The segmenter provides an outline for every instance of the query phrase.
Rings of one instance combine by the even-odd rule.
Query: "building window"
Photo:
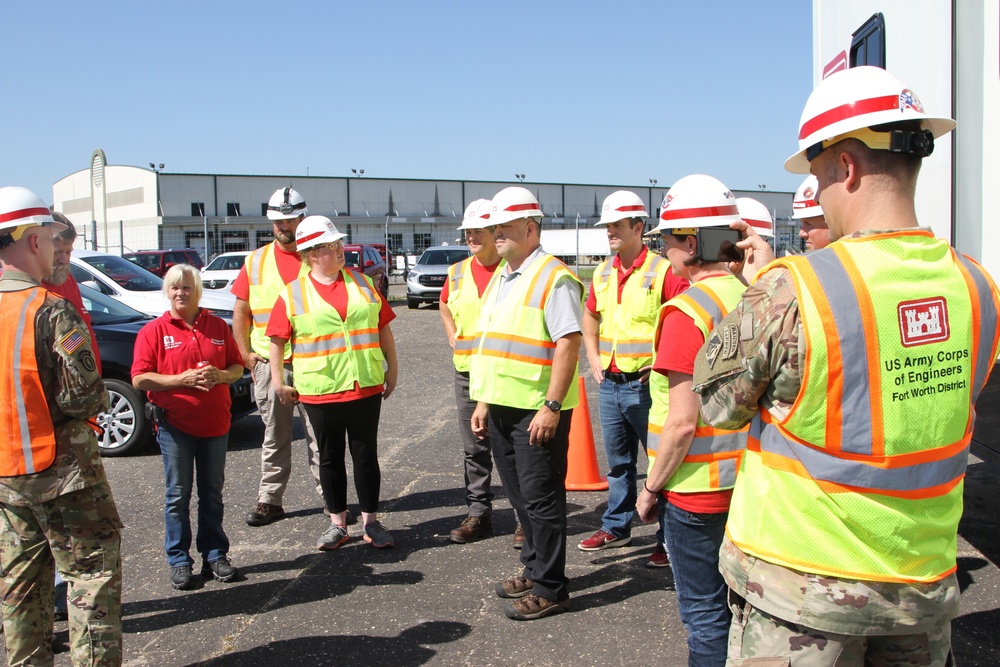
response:
[[[876,13],[857,30],[853,33],[849,59],[849,67],[869,65],[886,69],[885,47],[885,25],[883,13]]]
[[[191,217],[205,217],[205,207],[203,202],[191,202]]]
[[[241,215],[240,210],[240,204],[237,202],[231,202],[227,204],[227,216],[232,217],[238,217]]]
[[[397,253],[401,251],[403,243],[403,233],[390,233],[388,238],[389,242],[389,246],[388,250],[393,253]]]
[[[414,233],[414,253],[421,253],[426,249],[432,245],[432,235],[429,233]]]

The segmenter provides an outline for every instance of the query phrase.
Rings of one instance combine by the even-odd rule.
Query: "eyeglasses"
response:
[[[344,242],[339,240],[334,242],[323,244],[319,244],[312,247],[311,250],[316,251],[326,250],[333,251],[340,248],[343,248]]]

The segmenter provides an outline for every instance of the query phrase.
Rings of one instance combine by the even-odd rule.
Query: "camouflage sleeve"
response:
[[[89,332],[81,317],[74,307],[66,300],[53,298],[39,313],[36,336],[36,353],[47,396],[55,401],[50,407],[55,422],[61,421],[60,416],[88,419],[109,408],[109,398],[103,382],[98,374]]]
[[[800,370],[804,356],[800,346],[801,332],[796,294],[786,269],[774,269],[766,273],[746,291],[738,306],[715,328],[696,357],[693,388],[701,397],[701,415],[707,423],[720,428],[739,428],[750,422],[762,403],[766,407],[789,407],[797,396],[800,384]]]

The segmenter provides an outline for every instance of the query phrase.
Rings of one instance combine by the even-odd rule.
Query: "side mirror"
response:
[[[373,260],[365,260],[364,265],[365,268],[369,268],[375,265]]]

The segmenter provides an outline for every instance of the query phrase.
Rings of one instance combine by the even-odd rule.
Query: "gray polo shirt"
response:
[[[582,286],[576,281],[564,276],[557,280],[546,302],[543,312],[545,323],[550,337],[554,341],[573,333],[582,332]],[[499,278],[500,282],[497,292],[496,304],[502,301],[510,291],[516,281],[531,264],[546,254],[542,247],[538,246],[524,261],[516,271],[511,271],[510,266],[506,266]]]

